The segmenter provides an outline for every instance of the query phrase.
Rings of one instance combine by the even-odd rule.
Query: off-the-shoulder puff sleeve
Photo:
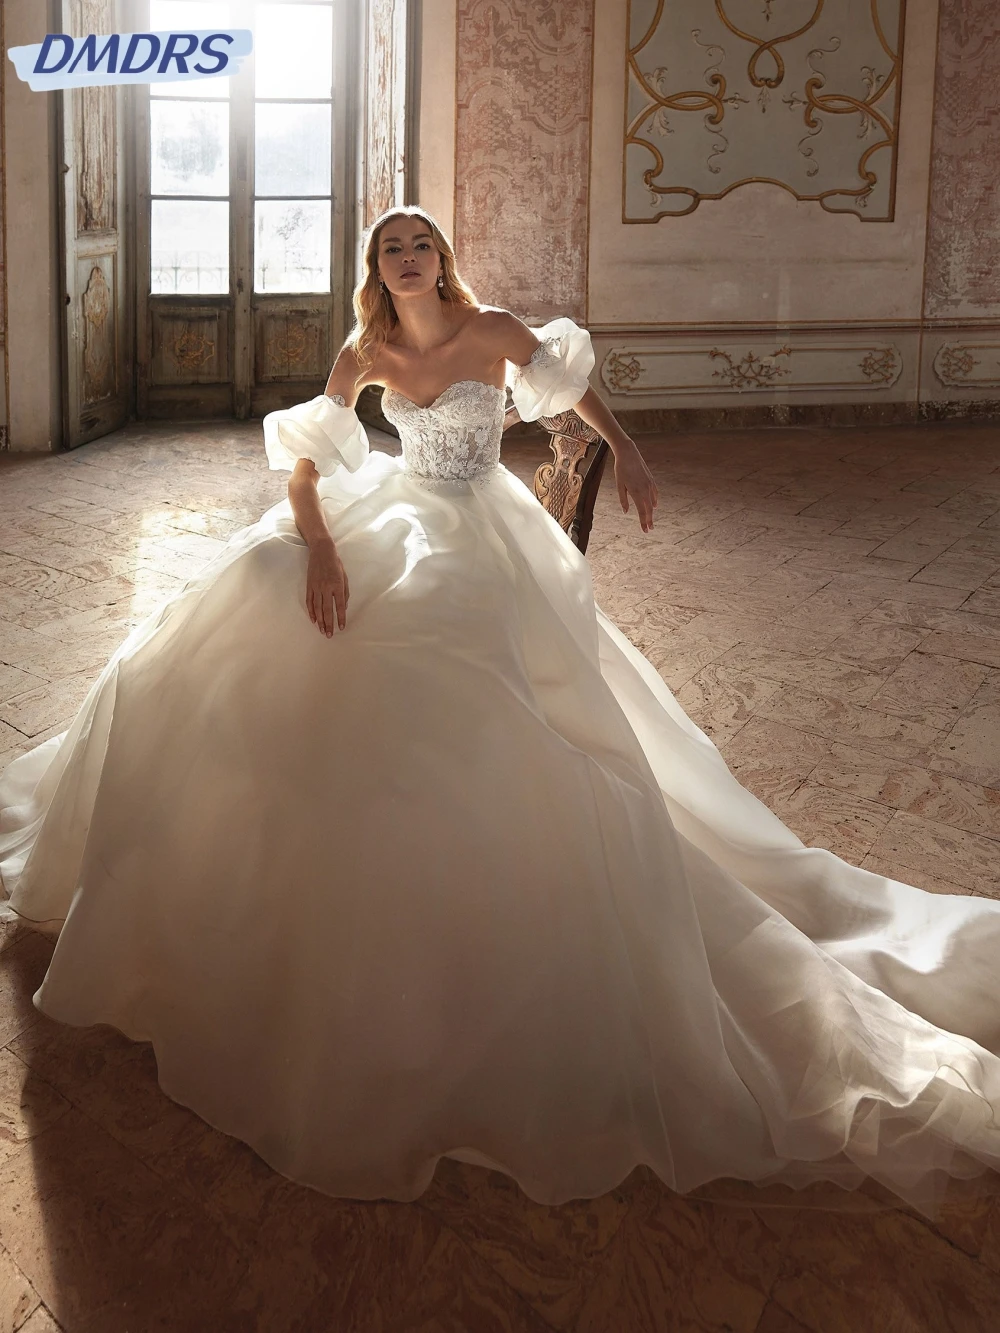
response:
[[[508,361],[506,381],[511,390],[514,405],[521,419],[525,421],[556,415],[573,407],[586,394],[595,360],[590,334],[567,317],[561,317],[533,330],[541,343],[525,366],[516,366]]]
[[[330,476],[341,464],[351,473],[362,466],[369,454],[369,443],[365,429],[353,408],[348,408],[341,396],[320,395],[290,408],[268,413],[263,420],[265,450],[270,470],[293,469],[299,458],[309,458],[322,477]]]

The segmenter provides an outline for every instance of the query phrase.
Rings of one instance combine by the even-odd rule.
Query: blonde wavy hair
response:
[[[379,243],[382,230],[392,220],[402,217],[424,221],[442,258],[443,285],[437,289],[441,300],[467,305],[478,305],[474,294],[457,272],[453,247],[434,217],[417,206],[399,206],[384,212],[371,225],[366,234],[363,247],[363,274],[353,293],[355,321],[349,340],[353,347],[361,375],[370,368],[380,348],[398,319],[391,293],[380,284],[377,267]]]

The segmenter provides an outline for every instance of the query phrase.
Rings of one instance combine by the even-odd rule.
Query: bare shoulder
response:
[[[525,365],[539,344],[539,340],[532,330],[518,317],[506,309],[492,306],[481,306],[475,318],[480,334],[498,359],[506,359],[518,365]]]

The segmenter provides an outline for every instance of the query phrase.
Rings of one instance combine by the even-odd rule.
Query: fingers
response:
[[[319,587],[315,588],[311,585],[307,588],[306,605],[310,620],[316,625],[318,630],[328,637],[332,634],[333,622],[333,616],[331,606],[331,596],[328,590]]]
[[[633,495],[642,531],[646,532],[653,528],[653,510],[656,502],[649,493],[639,496]]]
[[[310,619],[326,637],[332,637],[335,628],[345,629],[346,625],[346,613],[349,596],[349,584],[346,571],[338,560],[328,563],[325,558],[316,562],[310,561],[306,584],[306,609]]]
[[[307,588],[306,605],[310,619],[325,636],[331,637],[336,626],[343,630],[346,626],[346,616],[349,593],[346,578],[343,583],[331,584],[319,589]]]
[[[337,624],[340,629],[344,629],[346,625],[346,613],[349,596],[349,585],[346,570],[344,570],[340,579],[335,581],[331,586],[331,626],[335,615]]]

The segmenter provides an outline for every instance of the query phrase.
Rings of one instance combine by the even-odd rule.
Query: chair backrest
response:
[[[539,424],[551,434],[549,442],[554,461],[541,463],[534,476],[534,493],[546,509],[560,524],[581,552],[585,554],[592,526],[594,509],[609,449],[607,441],[570,409],[556,416],[539,418]]]

